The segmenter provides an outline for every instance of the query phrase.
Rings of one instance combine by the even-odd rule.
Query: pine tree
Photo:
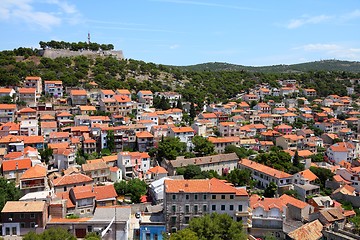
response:
[[[196,113],[194,104],[195,103],[191,102],[189,114],[190,118],[193,119],[196,117]]]
[[[299,167],[300,163],[298,151],[296,149],[295,154],[293,160],[293,164],[295,167]]]

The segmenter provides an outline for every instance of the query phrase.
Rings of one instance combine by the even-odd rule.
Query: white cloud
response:
[[[178,44],[173,44],[175,45],[172,45],[168,48],[172,49],[176,49],[180,47]]]
[[[324,15],[313,16],[311,17],[305,15],[298,19],[293,19],[287,24],[287,28],[292,29],[294,29],[302,26],[308,24],[316,24],[321,23],[327,21],[332,18],[334,17],[330,16]]]
[[[39,1],[31,0],[0,0],[0,21],[16,22],[25,23],[29,25],[34,28],[39,27],[43,29],[50,30],[54,27],[61,25],[66,19],[70,23],[75,23],[80,15],[75,6],[68,3],[66,1],[52,0],[41,1],[40,4],[46,4],[49,11],[42,11],[38,10],[34,7],[35,3],[39,3]],[[55,11],[53,11],[55,7]]]
[[[355,10],[349,13],[343,15],[342,18],[346,20],[348,20],[358,18],[360,17],[360,10],[358,9]]]
[[[343,59],[352,60],[358,60],[360,57],[360,48],[355,48],[341,45],[337,44],[322,44],[316,43],[318,44],[307,44],[299,47],[293,48],[296,50],[301,50],[309,52],[316,52],[324,54],[328,57],[331,58]]]

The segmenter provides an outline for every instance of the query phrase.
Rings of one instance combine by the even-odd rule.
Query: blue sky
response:
[[[0,49],[11,49],[19,47],[39,47],[38,41],[62,40],[71,42],[86,41],[88,32],[90,32],[92,41],[100,43],[113,43],[116,49],[123,50],[125,57],[155,63],[178,65],[187,65],[208,62],[225,62],[237,64],[259,66],[263,65],[288,64],[327,59],[336,59],[356,61],[360,60],[360,1],[356,0],[333,1],[325,0],[259,0],[255,1],[215,0],[112,0],[104,1],[90,0],[0,0],[0,28],[1,34]]]

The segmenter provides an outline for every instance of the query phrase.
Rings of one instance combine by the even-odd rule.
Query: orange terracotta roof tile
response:
[[[261,198],[257,195],[255,194],[250,196],[250,208],[255,209],[259,207],[264,209],[265,211],[269,211],[274,208],[276,208],[280,210],[280,212],[283,212],[283,209],[287,206],[278,198]]]
[[[116,189],[115,191],[114,185],[107,185],[103,186],[95,186],[94,189],[95,196],[97,201],[102,200],[114,198],[118,197],[117,196]]]
[[[37,76],[29,76],[25,77],[25,80],[34,80],[38,81],[41,80],[41,77]]]
[[[68,138],[70,136],[69,132],[50,132],[49,137],[50,139],[63,138]]]
[[[316,181],[314,180],[318,179],[318,177],[308,169],[305,170],[298,173],[300,174],[300,175],[306,179],[308,179],[310,181]]]
[[[240,140],[240,138],[238,137],[209,137],[208,140],[209,141],[215,144],[218,143],[230,143],[239,142]]]
[[[4,156],[4,159],[17,159],[23,156],[25,154],[22,152],[10,152]]]
[[[28,158],[24,159],[14,160],[7,160],[3,161],[2,166],[3,171],[13,171],[17,169],[20,170],[25,170],[30,168],[32,163],[31,164],[31,160]]]
[[[19,94],[35,94],[36,92],[36,88],[19,88],[18,90]]]
[[[0,109],[5,110],[5,109],[8,110],[15,110],[17,106],[15,105],[17,104],[0,104]]]
[[[113,90],[105,89],[101,89],[100,91],[105,95],[115,95],[115,92]]]
[[[74,208],[75,206],[75,205],[70,198],[69,193],[69,191],[64,191],[66,192],[62,192],[56,193],[56,196],[61,199],[66,200],[67,200],[66,203],[67,203],[66,207],[69,209],[70,208]],[[73,220],[71,219],[66,219],[69,220]]]
[[[29,108],[23,108],[19,110],[19,113],[36,113],[37,111],[35,109]]]
[[[147,174],[153,173],[154,174],[165,174],[169,172],[164,168],[160,166],[155,166],[157,167],[150,168],[147,172]]]
[[[73,115],[68,112],[59,112],[61,113],[57,113],[56,116],[59,117],[70,117]]]
[[[47,84],[62,84],[62,81],[58,80],[47,80],[49,81],[44,81],[45,86]]]
[[[131,100],[128,96],[124,95],[115,95],[114,98],[117,102],[122,103],[131,102]]]
[[[154,94],[149,90],[140,90],[139,93],[142,93],[143,95],[146,94],[144,95]]]
[[[53,180],[53,184],[54,186],[58,186],[71,185],[81,183],[89,183],[93,181],[94,180],[90,177],[80,173],[78,174],[65,175],[59,178]]]
[[[175,128],[171,128],[174,133],[181,133],[190,132],[194,132],[194,130],[190,127],[173,127]]]
[[[83,105],[79,106],[80,111],[96,111],[96,107],[94,106]]]
[[[117,89],[116,91],[120,94],[128,95],[132,93],[127,89]]]
[[[201,114],[203,118],[207,119],[212,118],[217,118],[217,116],[213,113],[203,113]]]
[[[289,174],[284,172],[267,166],[247,159],[241,159],[239,162],[239,164],[251,169],[261,172],[264,174],[269,175],[276,178],[288,178],[292,176],[292,175]]]
[[[152,138],[154,137],[151,133],[147,131],[142,131],[144,132],[137,132],[136,135],[137,138]]]
[[[117,161],[118,156],[116,155],[112,155],[108,156],[103,156],[102,159],[106,162],[112,162]]]
[[[280,198],[281,202],[282,200],[284,204],[287,205],[289,204],[294,206],[300,209],[302,209],[309,205],[307,203],[290,196],[285,194],[283,194]]]
[[[47,114],[42,115],[40,116],[40,120],[55,120],[55,117],[51,115]]]
[[[224,127],[229,126],[234,126],[237,124],[234,122],[221,122],[218,124]]]
[[[41,178],[45,178],[47,174],[47,170],[46,167],[38,164],[26,170],[22,175],[20,179],[23,180],[28,179]]]
[[[164,188],[166,193],[173,193],[184,192],[195,193],[199,192],[210,193],[229,193],[240,194],[243,196],[248,196],[247,191],[240,191],[238,192],[236,188],[232,185],[224,181],[214,178],[210,179],[192,180],[165,180],[164,184]]]
[[[70,93],[70,95],[74,96],[87,95],[87,91],[85,90],[71,90]]]
[[[10,94],[10,92],[14,89],[10,88],[0,88],[0,93],[6,94]]]
[[[69,147],[69,143],[65,142],[60,142],[62,143],[50,143],[48,144],[48,148],[54,149],[65,148],[65,149]]]
[[[100,162],[90,163],[82,164],[82,170],[85,172],[93,171],[103,169],[107,169],[109,168],[105,162],[103,161],[98,161]]]
[[[80,199],[91,198],[95,198],[95,193],[93,191],[93,187],[91,186],[79,186],[77,187],[71,188],[71,190],[74,194],[75,199],[79,200]]]
[[[57,128],[57,122],[55,121],[52,121],[48,122],[41,122],[40,125],[42,129],[45,128]]]

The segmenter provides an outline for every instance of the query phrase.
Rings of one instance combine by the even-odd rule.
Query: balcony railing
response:
[[[38,188],[41,187],[45,187],[45,184],[43,183],[39,183],[37,184],[21,184],[21,189]]]

